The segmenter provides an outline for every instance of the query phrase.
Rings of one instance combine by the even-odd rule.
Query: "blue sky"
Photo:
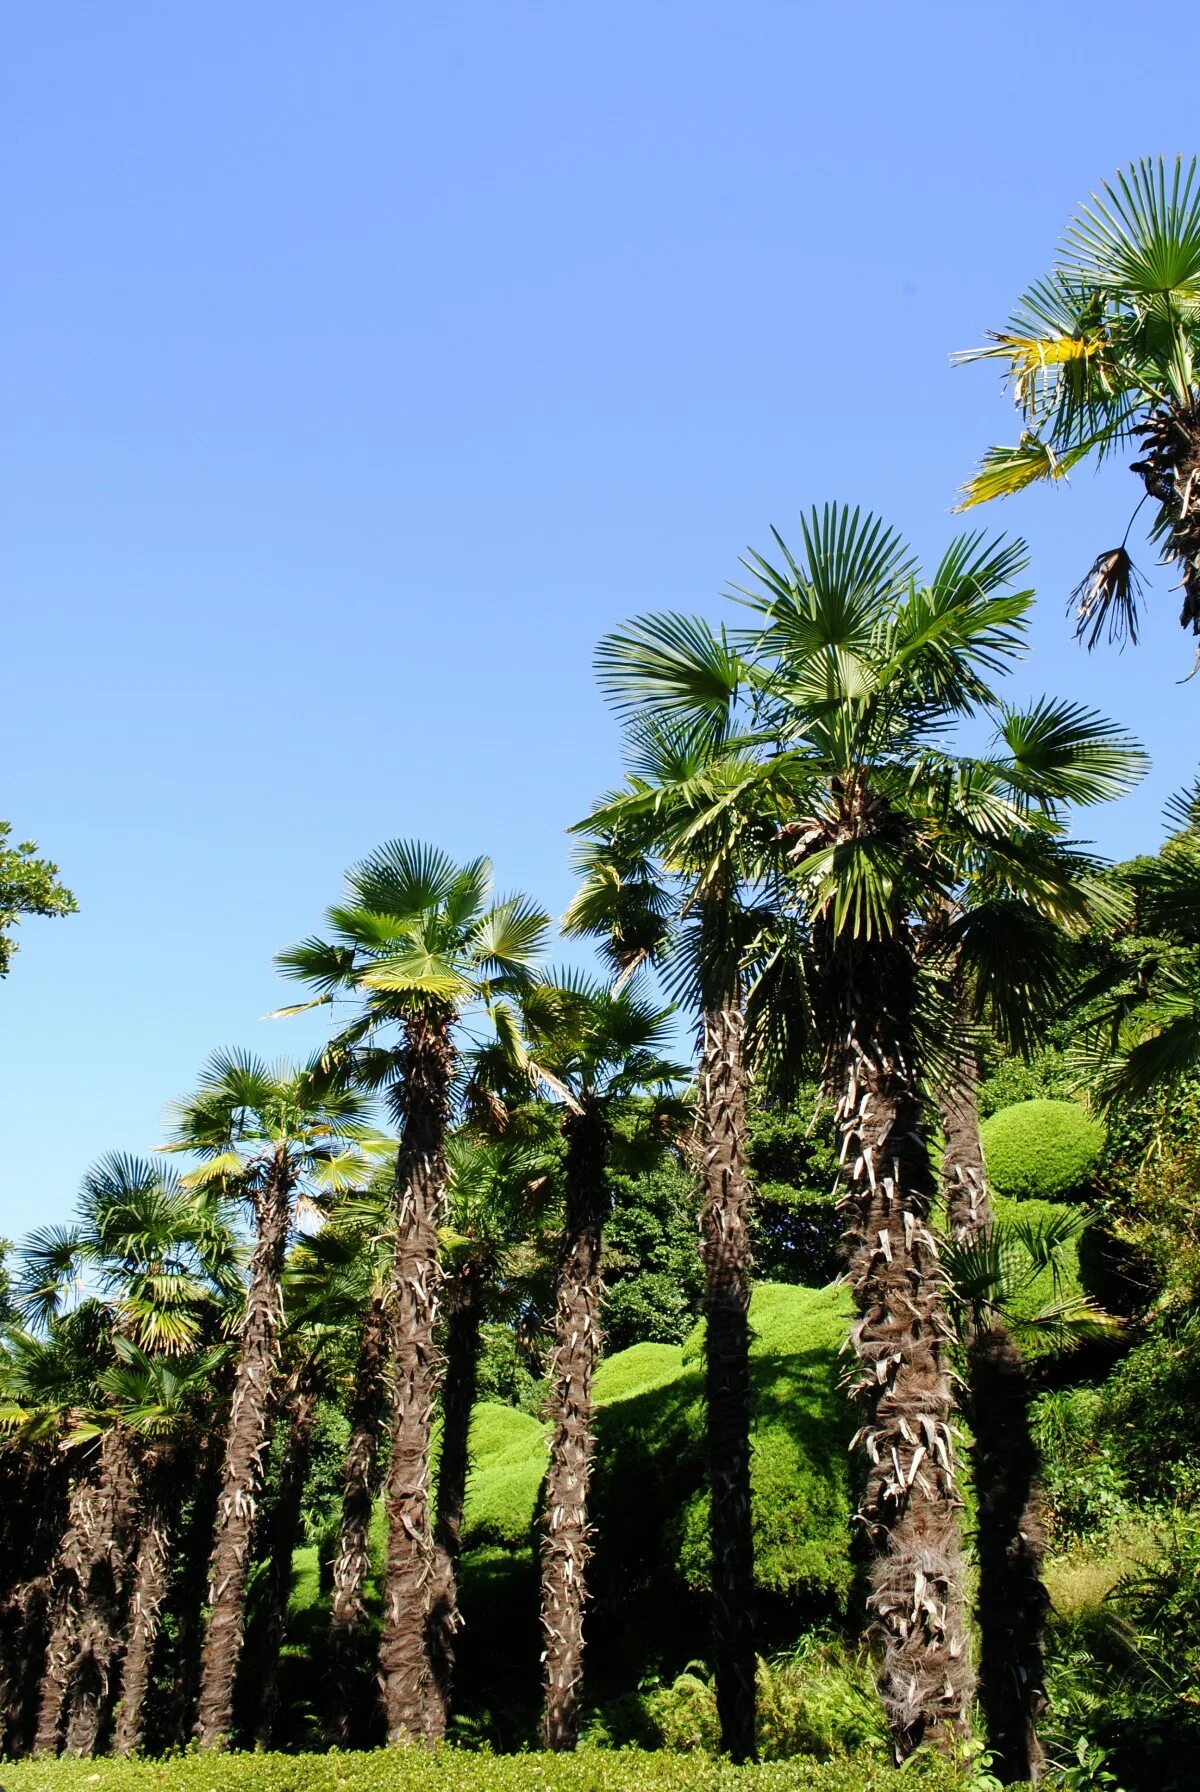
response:
[[[981,448],[1014,426],[988,369],[950,370],[948,354],[1000,323],[1085,193],[1137,154],[1191,152],[1200,23],[1179,7],[1065,2],[1031,35],[986,7],[770,4],[452,4],[43,4],[0,21],[0,128],[7,187],[3,236],[0,813],[58,860],[82,907],[72,921],[28,924],[0,1001],[0,1233],[67,1216],[85,1164],[106,1149],[146,1150],[162,1139],[162,1112],[214,1045],[247,1044],[273,1055],[306,1049],[315,1029],[259,1018],[292,996],[271,970],[273,951],[312,930],[347,864],[390,835],[430,837],[457,854],[492,853],[501,885],[528,887],[557,913],[570,893],[565,827],[614,776],[614,735],[590,674],[594,640],[630,613],[653,606],[713,609],[743,550],[831,495],[881,510],[932,556],[953,532],[953,494]],[[1063,611],[1068,589],[1124,528],[1135,482],[1118,467],[984,514],[988,524],[1027,535],[1041,604],[1020,691],[1075,695],[1121,718],[1151,749],[1154,773],[1135,797],[1089,818],[1088,832],[1114,856],[1155,842],[1163,799],[1194,772],[1199,684],[1161,572],[1144,644],[1123,656],[1077,650]]]

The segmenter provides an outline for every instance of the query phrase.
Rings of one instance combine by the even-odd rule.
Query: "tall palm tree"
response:
[[[548,1749],[573,1749],[578,1735],[584,1646],[583,1621],[590,1553],[588,1502],[593,1447],[592,1382],[601,1346],[602,1242],[612,1198],[608,1178],[614,1109],[640,1095],[651,1094],[665,1117],[680,1112],[672,1093],[687,1071],[665,1056],[673,1010],[647,1002],[628,989],[615,992],[580,974],[543,975],[527,992],[522,1003],[523,1039],[508,1038],[516,1061],[532,1081],[549,1091],[557,1104],[566,1151],[563,1179],[564,1216],[555,1281],[550,1462],[544,1489],[544,1528],[541,1563],[541,1615],[544,1638],[544,1740]]]
[[[483,1321],[522,1296],[541,1265],[535,1235],[544,1221],[551,1181],[547,1154],[534,1138],[492,1137],[463,1127],[447,1136],[447,1214],[441,1242],[450,1294],[446,1302],[441,1444],[434,1521],[435,1566],[431,1612],[431,1650],[444,1704],[448,1705],[454,1665],[454,1642],[457,1614],[454,1590],[457,1576],[468,1472],[470,1423],[476,1401]]]
[[[234,1189],[252,1206],[255,1232],[243,1312],[238,1328],[232,1398],[210,1568],[210,1610],[202,1652],[195,1736],[203,1749],[220,1748],[227,1742],[232,1724],[234,1684],[243,1643],[249,1549],[278,1388],[282,1272],[296,1203],[311,1189],[353,1187],[363,1179],[376,1136],[366,1124],[366,1099],[318,1065],[270,1067],[249,1053],[215,1053],[202,1072],[196,1092],[176,1105],[172,1140],[164,1149],[197,1156],[202,1162],[186,1179],[192,1186]]]
[[[140,1752],[145,1736],[146,1705],[167,1591],[172,1543],[203,1430],[213,1417],[211,1390],[224,1353],[222,1347],[179,1354],[147,1353],[126,1338],[115,1339],[118,1363],[99,1376],[109,1406],[95,1417],[98,1432],[105,1422],[122,1424],[140,1441],[137,1541],[131,1564],[125,1646],[112,1744],[114,1754],[126,1756]]]
[[[434,1553],[428,1488],[430,1434],[440,1365],[435,1341],[440,1274],[437,1232],[445,1213],[445,1143],[458,1058],[456,1027],[467,1010],[492,1008],[502,993],[519,987],[543,947],[549,919],[522,896],[492,902],[490,863],[482,858],[461,866],[431,847],[393,840],[347,873],[345,901],[327,911],[329,939],[311,938],[278,956],[282,970],[317,989],[316,1003],[353,999],[360,1011],[330,1049],[374,1089],[384,1090],[401,1133],[395,1176],[395,1255],[392,1285],[393,1399],[387,1494],[388,1546],[380,1660],[388,1741],[435,1740],[444,1733],[446,1713],[431,1663],[427,1629]]]
[[[95,1501],[94,1454],[74,1438],[79,1415],[99,1398],[96,1370],[109,1338],[108,1316],[91,1300],[35,1332],[7,1325],[0,1355],[0,1429],[3,1433],[4,1491],[23,1521],[7,1527],[3,1569],[4,1598],[0,1613],[0,1667],[2,1746],[5,1757],[17,1757],[34,1747],[50,1638],[60,1631],[59,1653],[68,1655],[80,1598],[77,1539],[85,1534],[85,1513]],[[59,1699],[52,1747],[58,1745]]]
[[[1106,184],[1070,221],[1052,271],[1024,294],[1005,331],[990,332],[988,344],[955,357],[960,361],[1000,360],[1024,427],[1017,445],[988,449],[979,472],[965,489],[964,506],[1013,493],[1038,480],[1057,481],[1089,457],[1098,461],[1136,441],[1139,457],[1131,466],[1155,506],[1152,537],[1179,571],[1183,597],[1181,624],[1200,635],[1200,175],[1196,158],[1169,168],[1162,158],[1140,160]],[[1141,583],[1127,547],[1128,527],[1119,545],[1100,554],[1077,589],[1077,632],[1093,646],[1107,623],[1110,637],[1136,639]]]
[[[926,581],[898,537],[874,519],[833,505],[802,520],[803,555],[797,560],[777,537],[783,571],[756,554],[748,563],[754,582],[741,595],[758,620],[744,635],[741,682],[751,696],[745,723],[763,750],[745,765],[742,799],[755,793],[776,820],[797,910],[816,966],[810,993],[842,1136],[845,1229],[858,1316],[851,1338],[860,1366],[852,1391],[865,1409],[866,1484],[859,1516],[873,1548],[871,1612],[882,1655],[881,1690],[898,1753],[963,1730],[972,1686],[965,1621],[959,1506],[950,1424],[953,1404],[942,1274],[930,1216],[936,1189],[930,1158],[924,1087],[949,1066],[938,1040],[950,1017],[932,1015],[920,949],[924,933],[958,894],[967,863],[985,863],[998,886],[1056,920],[1080,912],[1074,885],[1030,850],[1042,830],[1013,797],[1013,769],[948,752],[945,736],[954,723],[992,705],[989,681],[1016,653],[1031,594],[1010,588],[1025,561],[1021,544],[988,544],[977,536],[955,542]],[[607,677],[632,698],[647,692],[685,713],[711,704],[712,670],[675,651],[676,619],[649,617],[611,645]]]
[[[723,1749],[740,1762],[755,1752],[754,1566],[750,1485],[749,1324],[752,1190],[747,1161],[748,1054],[745,1046],[747,973],[767,920],[760,894],[747,887],[760,866],[766,838],[757,806],[739,801],[749,766],[744,749],[728,739],[739,683],[739,664],[727,641],[696,622],[671,618],[675,644],[712,675],[712,700],[707,710],[682,720],[663,715],[643,701],[628,723],[626,745],[630,774],[626,790],[606,800],[575,830],[591,836],[579,861],[585,880],[563,922],[567,932],[599,934],[624,979],[643,966],[667,961],[675,994],[697,1013],[700,1042],[695,1120],[695,1153],[702,1185],[701,1236],[706,1278],[706,1401],[711,1507],[713,1630],[716,1691]],[[621,666],[620,639],[602,643],[597,660],[603,680],[610,652]]]
[[[1005,1780],[1038,1779],[1043,1761],[1037,1726],[1044,1707],[1043,1619],[1048,1599],[1040,1577],[1045,1534],[1040,1464],[1031,1418],[1031,1382],[1020,1345],[1003,1303],[959,1300],[957,1310],[965,1360],[965,1404],[971,1428],[977,1511],[979,1692],[991,1746]],[[921,950],[959,1020],[959,1047],[935,1090],[944,1146],[942,1176],[950,1254],[961,1270],[972,1252],[980,1260],[999,1261],[979,1127],[974,1031],[982,1021],[1010,1052],[1028,1053],[1038,1037],[1038,1023],[1061,1007],[1071,980],[1071,935],[990,878],[989,864],[970,854],[953,908],[927,926]],[[1041,858],[1048,879],[1072,881],[1083,904],[1071,929],[1112,922],[1120,905],[1088,860],[1062,843],[1066,808],[1105,801],[1124,794],[1140,777],[1145,761],[1111,726],[1076,706],[1043,702],[1025,710],[1001,708],[998,725],[1007,760],[991,769],[1034,827],[1024,845],[1029,873]],[[964,956],[975,975],[964,978]]]
[[[187,1190],[173,1174],[155,1163],[112,1153],[90,1169],[82,1182],[76,1224],[36,1231],[24,1245],[17,1301],[25,1317],[45,1329],[90,1284],[89,1296],[105,1320],[103,1354],[110,1362],[122,1343],[171,1355],[195,1345],[229,1268],[230,1237],[219,1200]],[[70,1754],[92,1754],[116,1684],[122,1642],[127,1584],[137,1543],[140,1452],[136,1433],[114,1410],[98,1433],[94,1482],[82,1488],[62,1545],[55,1618],[50,1635],[35,1744],[38,1753],[54,1753],[65,1727],[65,1747]]]
[[[369,1533],[377,1482],[379,1447],[387,1423],[390,1287],[394,1257],[392,1172],[380,1170],[367,1188],[329,1202],[322,1226],[298,1242],[288,1272],[299,1303],[348,1337],[344,1352],[350,1372],[346,1401],[349,1434],[344,1455],[341,1512],[332,1568],[329,1712],[335,1736],[342,1747],[366,1741],[370,1731],[369,1697],[363,1641],[367,1617],[366,1587],[370,1570]]]

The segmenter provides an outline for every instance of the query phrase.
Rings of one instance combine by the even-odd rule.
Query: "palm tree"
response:
[[[162,1612],[167,1590],[171,1548],[188,1478],[194,1469],[200,1437],[212,1417],[211,1386],[222,1360],[222,1347],[183,1354],[147,1353],[126,1338],[115,1339],[118,1363],[99,1377],[110,1407],[96,1419],[120,1423],[140,1441],[137,1540],[130,1573],[126,1642],[112,1743],[113,1752],[124,1757],[141,1751],[145,1733],[146,1700],[162,1625]]]
[[[365,1738],[370,1724],[362,1645],[367,1616],[366,1585],[370,1569],[369,1532],[377,1480],[379,1446],[387,1420],[387,1377],[389,1358],[389,1293],[394,1256],[392,1172],[379,1171],[366,1190],[340,1197],[329,1206],[322,1226],[299,1241],[289,1268],[289,1282],[306,1310],[318,1313],[324,1324],[354,1338],[345,1348],[353,1364],[347,1403],[349,1434],[344,1457],[342,1505],[332,1568],[330,1710],[334,1733],[342,1747]]]
[[[375,1136],[366,1125],[366,1100],[317,1065],[270,1067],[249,1053],[216,1053],[205,1066],[196,1092],[176,1106],[173,1138],[164,1149],[199,1156],[202,1164],[186,1178],[193,1187],[235,1188],[253,1207],[255,1230],[244,1309],[239,1328],[220,1496],[210,1566],[210,1611],[202,1652],[195,1736],[203,1749],[225,1745],[232,1725],[234,1684],[243,1642],[249,1549],[278,1388],[282,1274],[287,1241],[296,1204],[310,1188],[350,1187],[361,1181]]]
[[[91,1167],[82,1182],[76,1225],[36,1231],[24,1245],[17,1301],[23,1316],[44,1329],[52,1325],[86,1282],[95,1284],[91,1299],[104,1319],[103,1355],[112,1355],[122,1343],[169,1354],[185,1351],[198,1340],[228,1267],[229,1238],[219,1200],[184,1189],[178,1178],[152,1162],[112,1154]],[[93,1753],[116,1682],[128,1580],[137,1543],[140,1449],[135,1432],[114,1411],[99,1429],[94,1480],[80,1487],[62,1545],[35,1744],[38,1753],[55,1753],[64,1727],[66,1751],[82,1756]]]
[[[540,1264],[532,1236],[543,1220],[550,1183],[547,1155],[534,1138],[488,1137],[477,1130],[459,1129],[447,1136],[447,1222],[442,1232],[442,1250],[450,1292],[446,1305],[441,1445],[434,1522],[435,1563],[430,1636],[434,1666],[444,1703],[448,1706],[454,1663],[454,1640],[458,1616],[454,1597],[469,1465],[469,1426],[476,1401],[482,1323],[500,1307],[521,1297]]]
[[[723,1748],[738,1762],[755,1753],[754,1569],[750,1482],[749,1323],[752,1191],[747,1162],[748,1057],[745,1040],[747,971],[769,918],[746,886],[761,861],[766,837],[756,807],[739,802],[749,765],[745,752],[728,741],[739,685],[739,664],[727,641],[696,622],[671,618],[675,644],[712,675],[712,700],[707,710],[680,722],[642,702],[627,728],[626,745],[631,772],[626,790],[605,800],[577,830],[591,836],[579,861],[585,880],[563,922],[567,932],[599,934],[624,980],[646,965],[668,961],[674,993],[698,1012],[700,1041],[694,1151],[702,1184],[701,1238],[705,1273],[707,1420],[710,1481],[715,1682]],[[620,638],[602,644],[597,658],[603,680],[610,653],[621,668]]]
[[[967,864],[986,865],[997,887],[1057,920],[1080,913],[1074,884],[1032,851],[1043,831],[1012,794],[1021,773],[1007,764],[952,755],[944,743],[949,727],[993,702],[987,680],[1015,654],[1031,594],[1009,588],[1024,563],[1023,546],[966,538],[954,543],[926,582],[898,537],[875,519],[830,506],[802,522],[805,554],[798,561],[777,538],[784,571],[755,554],[747,564],[755,582],[742,594],[758,621],[746,634],[740,682],[752,695],[746,722],[762,749],[744,766],[742,802],[758,798],[777,821],[797,914],[812,953],[812,1012],[824,1045],[826,1086],[836,1102],[846,1180],[842,1203],[858,1319],[851,1334],[860,1369],[851,1391],[866,1409],[859,1438],[868,1459],[860,1519],[873,1548],[871,1613],[882,1656],[881,1690],[899,1755],[964,1729],[972,1682],[967,1647],[943,1279],[930,1217],[935,1191],[923,1089],[948,1062],[939,1042],[950,1017],[931,1013],[920,942],[957,895]],[[649,617],[611,645],[607,677],[629,697],[651,694],[685,714],[712,704],[712,668],[676,651],[677,620]]]
[[[1200,185],[1197,160],[1169,168],[1161,157],[1141,160],[1120,174],[1072,218],[1052,270],[1023,296],[1006,330],[990,333],[987,345],[955,357],[960,361],[1001,360],[1024,426],[1016,446],[989,448],[978,473],[965,489],[964,507],[1017,491],[1038,480],[1059,480],[1089,457],[1099,461],[1136,440],[1140,457],[1131,465],[1156,507],[1152,536],[1180,572],[1183,597],[1181,624],[1200,635]],[[1107,622],[1110,638],[1136,637],[1141,583],[1127,548],[1128,528],[1119,546],[1101,553],[1077,589],[1077,632],[1093,646]]]
[[[277,1432],[283,1434],[278,1480],[257,1547],[264,1568],[257,1619],[258,1634],[251,1665],[254,1688],[253,1738],[257,1749],[271,1748],[279,1707],[279,1670],[286,1633],[295,1554],[303,1533],[303,1498],[316,1435],[320,1397],[326,1386],[322,1345],[329,1341],[305,1336],[305,1324],[291,1321],[288,1330],[294,1361],[279,1397]]]
[[[460,867],[434,848],[393,840],[348,873],[345,902],[328,910],[329,940],[311,938],[278,956],[283,971],[314,986],[318,1005],[341,995],[359,1002],[359,1015],[338,1037],[330,1051],[376,1089],[385,1091],[401,1133],[395,1176],[395,1255],[392,1285],[393,1401],[387,1495],[388,1547],[380,1660],[388,1741],[436,1740],[444,1733],[446,1714],[431,1665],[428,1635],[430,1593],[434,1554],[428,1490],[429,1447],[439,1365],[435,1339],[440,1273],[437,1231],[445,1214],[445,1146],[458,1054],[455,1026],[470,1007],[492,1008],[502,992],[519,987],[542,948],[549,919],[521,896],[491,902],[491,865],[482,857]]]
[[[22,1523],[8,1526],[3,1564],[4,1597],[0,1613],[0,1682],[3,1686],[2,1753],[16,1758],[33,1747],[51,1633],[61,1629],[59,1653],[68,1655],[79,1603],[78,1550],[74,1540],[84,1533],[84,1511],[96,1499],[90,1455],[73,1438],[78,1416],[99,1397],[95,1368],[108,1340],[108,1318],[92,1300],[52,1322],[39,1334],[8,1325],[0,1358],[0,1424],[6,1501],[21,1512]]]
[[[544,1636],[544,1740],[548,1749],[572,1749],[577,1741],[584,1645],[583,1618],[590,1555],[588,1501],[592,1454],[592,1381],[601,1346],[602,1232],[612,1204],[608,1177],[614,1109],[642,1094],[652,1094],[664,1119],[681,1112],[671,1093],[687,1072],[665,1056],[673,1010],[648,1003],[627,989],[615,992],[579,974],[544,975],[527,992],[522,1003],[523,1041],[510,1034],[508,1042],[518,1067],[555,1097],[566,1151],[563,1179],[564,1216],[555,1281],[550,1462],[545,1483],[541,1578],[541,1613]]]

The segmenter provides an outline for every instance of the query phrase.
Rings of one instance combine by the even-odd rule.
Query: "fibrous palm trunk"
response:
[[[55,1570],[50,1632],[35,1741],[35,1753],[55,1754],[65,1733],[65,1752],[82,1757],[94,1752],[108,1708],[112,1671],[120,1656],[123,1599],[133,1539],[137,1494],[137,1468],[134,1440],[124,1426],[117,1423],[107,1426],[101,1441],[95,1479],[80,1481],[72,1496],[67,1528]]]
[[[846,1191],[841,1200],[850,1252],[849,1278],[859,1312],[851,1336],[860,1366],[851,1391],[867,1411],[859,1436],[868,1460],[860,1517],[873,1551],[870,1603],[873,1636],[882,1653],[880,1687],[898,1758],[925,1741],[947,1742],[964,1730],[973,1687],[963,1595],[963,1563],[951,1422],[953,1409],[943,1277],[928,1221],[935,1188],[916,1081],[916,1057],[909,1018],[915,997],[915,970],[904,940],[892,940],[841,953],[833,968],[844,1026],[831,1062]]]
[[[591,1554],[588,1497],[593,1452],[592,1383],[602,1341],[600,1324],[602,1233],[611,1203],[606,1174],[609,1128],[602,1106],[586,1102],[581,1112],[570,1114],[563,1126],[567,1142],[564,1230],[557,1274],[550,1416],[553,1430],[544,1495],[544,1533],[541,1550],[541,1622],[545,1640],[543,1733],[546,1748],[572,1750],[578,1738],[584,1647],[583,1627],[587,1565]]]
[[[314,1379],[303,1368],[287,1391],[282,1406],[282,1416],[287,1425],[287,1436],[276,1497],[266,1540],[267,1567],[261,1635],[253,1664],[257,1705],[254,1728],[256,1746],[269,1749],[278,1713],[280,1661],[286,1634],[293,1559],[302,1534],[302,1505],[318,1412],[318,1394]]]
[[[139,1540],[133,1568],[129,1606],[128,1629],[120,1698],[113,1735],[113,1753],[126,1757],[141,1749],[144,1738],[146,1697],[161,1625],[161,1613],[167,1587],[172,1517],[178,1494],[177,1468],[170,1452],[149,1467],[144,1478],[139,1524]]]
[[[454,1056],[448,1012],[419,1015],[408,1023],[403,1066],[403,1141],[397,1158],[395,1259],[391,1296],[393,1336],[391,1448],[387,1480],[388,1542],[380,1662],[388,1742],[438,1741],[445,1732],[445,1713],[431,1662],[428,1633],[433,1574],[433,1543],[429,1507],[429,1449],[440,1362],[435,1343],[440,1277],[438,1231],[444,1215],[446,1174],[444,1148]]]
[[[980,1639],[979,1693],[998,1775],[1006,1782],[1039,1779],[1044,1759],[1036,1728],[1044,1707],[1044,1627],[1047,1598],[1041,1579],[1044,1533],[1040,1463],[1030,1424],[1030,1378],[1018,1349],[999,1315],[990,1315],[984,1323],[970,1325],[965,1340],[967,1363],[967,1414],[973,1431],[979,1568],[978,1615]],[[973,1064],[963,1062],[953,1083],[941,1090],[939,1104],[945,1144],[944,1177],[948,1227],[961,1242],[985,1238],[993,1224],[980,1137]]]
[[[5,1545],[0,1557],[0,1758],[17,1758],[30,1748],[42,1667],[45,1662],[53,1566],[66,1526],[67,1475],[60,1451],[53,1448],[27,1446],[0,1452],[0,1531]]]
[[[442,1391],[442,1434],[434,1529],[435,1556],[430,1641],[433,1665],[443,1705],[448,1709],[454,1665],[454,1639],[462,1623],[457,1603],[457,1578],[469,1461],[469,1432],[477,1391],[482,1305],[482,1265],[472,1258],[455,1274],[451,1286],[445,1336],[445,1373]]]
[[[755,1751],[755,1649],[753,1629],[754,1568],[750,1474],[749,1312],[751,1257],[750,1230],[751,1187],[746,1167],[746,1079],[743,1055],[743,1018],[736,986],[720,1006],[705,1010],[697,1118],[703,1181],[701,1231],[705,1276],[707,1425],[711,1505],[712,1586],[715,1678],[722,1747],[738,1762],[751,1759]]]
[[[371,1296],[363,1319],[350,1416],[350,1433],[345,1460],[341,1522],[333,1568],[331,1610],[333,1721],[335,1735],[344,1746],[355,1740],[366,1719],[362,1689],[361,1641],[366,1614],[365,1591],[369,1568],[369,1535],[379,1442],[385,1417],[389,1333],[386,1291],[378,1288]]]
[[[206,1431],[198,1440],[194,1456],[190,1454],[181,1461],[180,1493],[187,1487],[187,1497],[180,1500],[179,1547],[174,1552],[168,1592],[177,1625],[169,1653],[160,1735],[164,1744],[179,1749],[186,1747],[193,1731],[200,1670],[210,1554],[221,1488],[224,1448],[221,1436]]]
[[[250,1562],[250,1546],[262,1481],[264,1456],[270,1442],[278,1365],[281,1281],[289,1224],[293,1170],[282,1152],[271,1165],[258,1192],[258,1233],[252,1258],[230,1410],[209,1575],[209,1617],[202,1649],[195,1736],[202,1750],[224,1747],[232,1726],[235,1679],[244,1641],[245,1598]]]
[[[1200,400],[1186,406],[1169,406],[1155,412],[1133,432],[1142,438],[1144,454],[1131,468],[1141,477],[1147,493],[1160,503],[1167,526],[1167,553],[1180,567],[1183,596],[1180,623],[1200,635]]]

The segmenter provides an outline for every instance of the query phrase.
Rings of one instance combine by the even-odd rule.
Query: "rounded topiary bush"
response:
[[[1040,1099],[1020,1102],[993,1115],[982,1126],[981,1135],[990,1185],[1000,1195],[1026,1199],[1059,1200],[1085,1193],[1106,1144],[1105,1125],[1089,1115],[1076,1101]]]

